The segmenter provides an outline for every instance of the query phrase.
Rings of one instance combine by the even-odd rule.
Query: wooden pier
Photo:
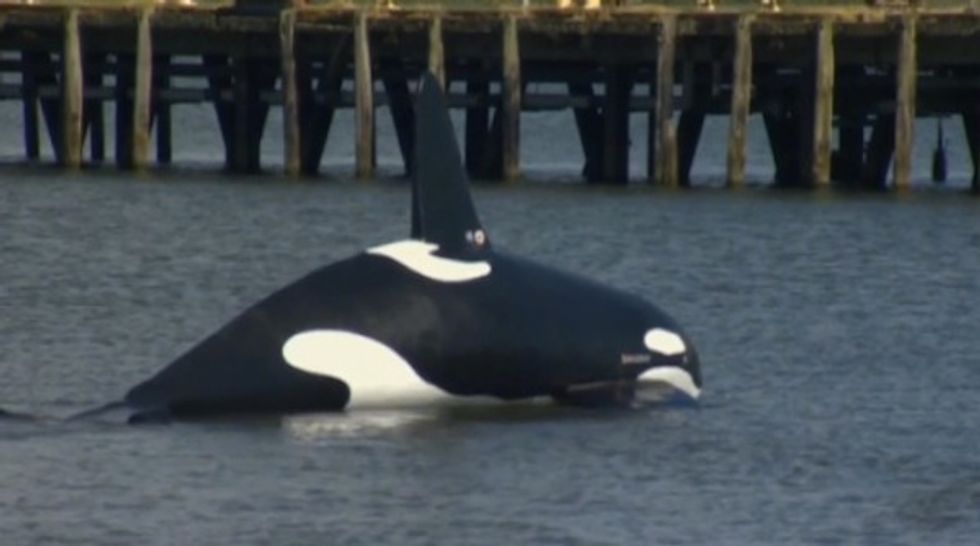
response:
[[[909,187],[911,175],[914,122],[918,116],[953,117],[964,123],[975,191],[980,191],[980,0],[947,3],[807,5],[772,0],[636,2],[565,1],[545,2],[334,2],[312,3],[241,0],[224,5],[141,4],[0,2],[0,99],[22,103],[25,158],[40,160],[40,140],[46,132],[57,161],[68,169],[105,161],[106,109],[114,106],[114,162],[121,168],[142,169],[172,161],[172,106],[184,103],[212,104],[219,125],[227,170],[244,173],[260,170],[260,145],[265,130],[283,130],[283,167],[289,175],[316,175],[328,137],[354,139],[356,176],[372,177],[376,161],[376,107],[388,104],[407,169],[413,145],[411,93],[420,71],[431,69],[450,90],[450,106],[465,110],[465,160],[469,173],[478,178],[511,180],[520,177],[521,112],[572,109],[584,157],[583,178],[596,183],[627,183],[630,153],[646,153],[649,182],[665,186],[688,186],[695,151],[708,115],[729,115],[727,166],[731,186],[746,181],[748,119],[761,113],[772,152],[777,186]],[[630,143],[629,115],[642,111],[649,118],[648,143]],[[355,108],[355,134],[330,134],[336,109]],[[269,110],[282,107],[283,128],[266,127]],[[536,92],[528,85],[541,83],[562,91]],[[156,154],[151,154],[151,131],[156,131]]]

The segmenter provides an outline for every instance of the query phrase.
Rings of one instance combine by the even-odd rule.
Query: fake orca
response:
[[[175,418],[246,412],[293,412],[339,410],[360,405],[383,404],[394,397],[467,396],[482,395],[506,400],[545,397],[572,404],[628,404],[643,400],[648,386],[669,385],[691,398],[699,397],[701,382],[699,360],[693,344],[671,317],[637,297],[494,250],[473,206],[444,97],[435,78],[426,73],[421,80],[416,107],[415,171],[413,177],[410,239],[378,246],[313,272],[260,301],[125,396],[125,403],[136,416],[159,415]]]

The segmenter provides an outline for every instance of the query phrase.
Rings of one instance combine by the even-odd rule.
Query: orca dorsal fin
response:
[[[427,71],[422,77],[418,92],[415,114],[414,172],[412,178],[412,219],[411,238],[438,244],[440,253],[457,253],[488,248],[489,244],[475,211],[445,97],[438,80]]]

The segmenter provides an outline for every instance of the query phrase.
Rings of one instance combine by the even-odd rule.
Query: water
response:
[[[32,422],[0,417],[0,526],[5,544],[612,544],[970,543],[980,530],[980,453],[975,449],[980,382],[977,296],[980,292],[980,202],[954,192],[921,189],[910,195],[832,195],[761,190],[658,192],[644,188],[596,189],[558,184],[529,184],[513,187],[477,186],[476,205],[497,246],[638,293],[677,316],[699,345],[706,385],[702,408],[604,412],[522,405],[400,410],[132,427],[102,421]],[[0,407],[56,417],[116,399],[250,303],[315,267],[408,233],[408,194],[398,180],[356,185],[337,173],[331,183],[279,183],[274,175],[240,180],[199,172],[178,171],[138,176],[96,170],[74,175],[9,167],[0,172]],[[559,180],[577,168],[559,144],[549,149],[538,135],[539,166]]]

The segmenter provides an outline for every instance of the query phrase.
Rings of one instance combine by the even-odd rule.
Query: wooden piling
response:
[[[690,186],[690,176],[695,156],[707,114],[706,108],[711,99],[711,67],[709,63],[688,61],[684,63],[682,74],[682,102],[683,106],[677,125],[677,172],[678,184],[682,186]]]
[[[799,155],[799,147],[795,145],[799,138],[798,123],[789,110],[784,110],[785,106],[762,111],[763,120],[775,166],[774,184],[779,187],[787,187],[793,185],[798,180],[799,174],[798,168],[801,162]]]
[[[276,83],[281,73],[280,68],[274,63],[269,63],[253,58],[249,63],[249,69],[250,79],[248,105],[249,124],[248,141],[248,172],[261,172],[261,145],[271,105],[265,97],[274,92]]]
[[[409,87],[404,64],[402,60],[397,58],[380,59],[383,83],[388,100],[388,104],[402,157],[406,176],[410,175],[414,169],[415,123],[413,97]]]
[[[63,124],[62,101],[61,96],[45,96],[38,94],[38,101],[42,117],[46,126],[50,145],[59,163],[63,161]],[[38,87],[34,89],[39,93],[41,87],[57,88],[60,84],[57,75],[59,68],[54,61],[52,54],[46,51],[25,51],[23,55],[34,71],[34,84]]]
[[[737,19],[735,41],[735,56],[734,61],[727,162],[728,182],[730,186],[742,186],[745,180],[747,126],[750,108],[752,85],[752,67],[753,61],[751,28],[754,17],[750,15],[742,15]]]
[[[300,118],[295,56],[295,33],[296,13],[295,9],[286,9],[281,12],[279,32],[281,57],[281,82],[283,106],[283,119],[284,169],[286,174],[294,177],[299,175],[301,166]]]
[[[481,177],[486,180],[494,180],[499,181],[505,179],[503,172],[504,118],[504,114],[502,106],[498,106],[492,113],[490,122],[488,126],[487,141],[482,155],[483,159],[480,168]]]
[[[116,55],[114,100],[115,104],[114,154],[117,167],[121,169],[126,169],[132,167],[133,112],[134,114],[133,101],[129,90],[134,87],[135,57],[131,54],[121,53]]]
[[[817,58],[815,84],[814,119],[812,177],[814,184],[818,186],[826,186],[830,183],[831,160],[834,81],[835,71],[834,28],[832,20],[824,19],[820,23],[817,35]]]
[[[231,170],[236,173],[245,173],[249,172],[251,134],[255,129],[250,126],[251,116],[251,107],[250,100],[253,92],[251,88],[254,84],[249,64],[249,59],[243,56],[237,56],[232,59],[233,73],[233,102],[231,124],[229,128],[231,135]]]
[[[234,103],[223,98],[223,94],[232,87],[233,79],[230,75],[229,58],[225,55],[209,53],[202,55],[202,62],[207,74],[208,85],[224,146],[225,154],[225,168],[231,170],[234,164],[235,143],[234,132]]]
[[[595,183],[601,180],[603,172],[603,158],[602,117],[594,104],[595,94],[591,83],[570,81],[567,85],[569,94],[573,96],[588,99],[588,105],[574,108],[574,116],[584,158],[582,173],[587,183]]]
[[[629,172],[629,103],[632,86],[632,71],[630,67],[622,65],[608,65],[605,72],[605,93],[603,109],[602,154],[603,183],[611,183],[624,184],[628,182]]]
[[[375,130],[373,88],[373,81],[367,15],[366,11],[359,11],[355,19],[354,39],[355,83],[356,90],[355,99],[355,128],[356,142],[355,147],[356,177],[361,178],[371,178],[374,173],[375,145]]]
[[[305,175],[316,174],[320,165],[336,109],[338,108],[346,63],[350,50],[351,41],[348,36],[341,36],[334,41],[322,70],[317,79],[316,94],[320,94],[324,100],[320,104],[313,100],[313,92],[307,88],[304,92],[309,108],[308,113],[303,115],[301,119],[302,170]],[[304,85],[309,86],[305,68],[298,71],[297,75],[303,74]]]
[[[88,134],[90,157],[93,163],[101,163],[105,158],[104,112],[103,103],[100,98],[88,98],[83,101],[83,132]],[[103,75],[106,58],[105,54],[86,54],[85,65],[84,84],[87,89],[100,89],[103,84]]]
[[[442,17],[437,15],[431,20],[429,28],[428,69],[436,78],[443,89],[446,89],[445,59],[442,25]]]
[[[39,120],[36,99],[28,96],[23,99],[24,131],[25,155],[30,160],[34,160],[38,159],[40,154],[39,127]]]
[[[648,184],[655,184],[657,181],[657,155],[659,146],[658,139],[659,132],[658,121],[659,120],[657,99],[659,78],[657,74],[657,68],[655,65],[651,71],[650,80],[648,84],[648,89],[651,105],[647,112],[647,167],[646,171]]]
[[[896,117],[894,112],[878,114],[872,126],[871,135],[868,143],[865,163],[862,175],[863,184],[866,188],[879,190],[886,188],[889,165],[895,148],[896,140]]]
[[[654,154],[653,171],[649,173],[659,185],[676,188],[678,182],[677,169],[677,145],[676,132],[673,122],[673,99],[676,47],[676,16],[670,15],[661,18],[657,62],[657,95],[656,100],[657,138],[650,152]]]
[[[72,168],[77,168],[81,166],[83,135],[83,79],[81,49],[79,30],[79,13],[77,9],[70,9],[65,19],[64,28],[62,97],[63,101],[63,144],[63,162],[65,167]]]
[[[678,122],[676,143],[677,153],[677,165],[676,169],[678,185],[688,187],[691,183],[690,177],[696,152],[697,145],[700,139],[706,117],[706,111],[698,107],[681,112]]]
[[[152,47],[151,26],[152,8],[142,9],[138,20],[133,111],[133,126],[132,155],[134,169],[145,169],[149,161],[149,156],[151,121],[151,104],[153,56]]]
[[[35,160],[39,158],[40,152],[40,137],[38,107],[38,92],[36,79],[34,73],[33,59],[27,52],[21,52],[23,97],[24,137],[25,153],[28,160]]]
[[[520,174],[520,136],[521,86],[521,77],[519,43],[517,20],[513,14],[506,18],[503,33],[503,91],[504,95],[502,107],[503,115],[503,127],[501,132],[502,148],[503,178],[509,181],[517,179]]]
[[[917,20],[914,14],[903,17],[898,59],[895,138],[894,179],[895,189],[904,190],[910,186],[912,154],[916,108],[917,60]]]

